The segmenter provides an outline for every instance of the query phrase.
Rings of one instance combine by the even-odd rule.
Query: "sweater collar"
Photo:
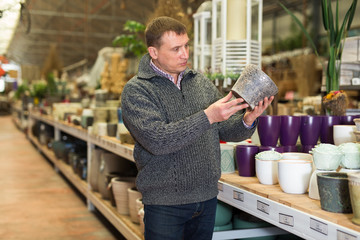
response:
[[[138,72],[138,76],[139,78],[148,79],[148,80],[154,77],[160,76],[162,75],[160,75],[154,71],[150,65],[150,62],[151,58],[148,52],[141,58],[139,65]],[[184,71],[184,77],[189,73],[195,74],[195,72],[187,67]]]

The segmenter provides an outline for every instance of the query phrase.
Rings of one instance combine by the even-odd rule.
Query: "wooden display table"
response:
[[[353,224],[351,221],[353,214],[334,213],[322,210],[320,205],[320,201],[309,198],[307,194],[288,194],[283,192],[279,185],[261,185],[256,177],[242,177],[235,173],[222,175],[219,184],[219,199],[224,201],[240,209],[245,211],[288,231],[306,239],[360,239],[360,226]]]

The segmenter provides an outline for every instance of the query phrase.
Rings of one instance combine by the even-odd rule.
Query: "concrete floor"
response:
[[[21,131],[17,129],[10,116],[0,116],[0,239],[15,240],[69,240],[74,239],[79,240],[83,239],[90,240],[92,239],[101,240],[123,239],[119,233],[109,226],[102,216],[95,212],[88,211],[85,201],[61,175],[55,172],[53,167],[50,162],[41,155]]]

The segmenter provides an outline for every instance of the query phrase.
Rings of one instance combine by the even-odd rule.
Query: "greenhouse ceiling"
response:
[[[64,67],[85,60],[90,66],[95,62],[98,53],[103,47],[110,46],[115,36],[123,33],[123,26],[126,20],[134,20],[146,24],[148,16],[156,9],[157,0],[26,0],[0,0],[0,54],[20,64],[26,64],[42,66],[49,53],[50,49],[56,47],[56,51]],[[272,16],[281,10],[277,0],[263,0],[263,18]],[[205,0],[179,0],[190,17]],[[282,0],[288,6],[301,8],[304,0]]]

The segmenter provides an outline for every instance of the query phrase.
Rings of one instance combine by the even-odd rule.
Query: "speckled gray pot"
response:
[[[321,208],[326,211],[338,213],[352,213],[352,208],[349,190],[348,177],[346,173],[332,172],[317,172],[317,178],[319,193],[320,198]]]
[[[270,97],[276,95],[278,92],[278,88],[268,75],[267,75],[257,66],[252,64],[248,64],[244,69],[241,74],[239,78],[234,85],[231,90],[236,98],[242,97],[249,105],[252,110],[261,101],[266,97]]]

